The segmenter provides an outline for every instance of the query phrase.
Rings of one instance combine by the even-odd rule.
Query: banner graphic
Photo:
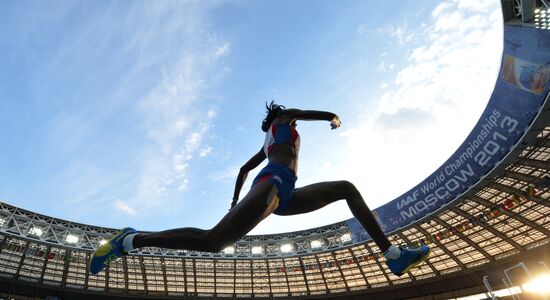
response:
[[[453,200],[466,191],[497,165],[512,149],[518,140],[524,133],[541,108],[548,93],[548,82],[550,78],[550,31],[533,28],[504,26],[504,50],[501,68],[495,87],[487,106],[480,119],[466,139],[452,156],[432,174],[416,186],[399,197],[378,208],[374,212],[384,232],[388,233],[412,223],[432,213]],[[347,220],[347,224],[352,233],[352,238],[355,243],[371,239],[356,218]]]

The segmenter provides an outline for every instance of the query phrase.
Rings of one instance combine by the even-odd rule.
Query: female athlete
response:
[[[430,249],[427,245],[412,249],[399,247],[391,244],[385,235],[359,192],[353,184],[347,181],[322,182],[295,189],[297,163],[300,141],[296,126],[297,121],[321,120],[330,121],[331,129],[338,129],[341,124],[339,117],[333,113],[320,111],[289,109],[271,102],[267,107],[267,115],[262,124],[262,129],[266,134],[265,142],[261,149],[247,162],[242,166],[237,178],[231,208],[218,224],[208,230],[189,227],[150,233],[137,232],[134,228],[124,228],[105,244],[99,247],[93,255],[90,264],[90,273],[97,274],[113,260],[136,248],[145,247],[156,247],[213,252],[218,252],[241,238],[272,213],[283,216],[300,214],[314,211],[338,200],[345,199],[352,213],[366,230],[385,256],[387,265],[392,272],[399,277],[427,258]],[[243,199],[237,203],[241,189],[249,172],[263,162],[267,157],[268,163],[253,181],[251,189]]]

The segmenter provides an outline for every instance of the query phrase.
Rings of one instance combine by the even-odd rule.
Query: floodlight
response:
[[[253,248],[252,246],[251,252],[252,250],[252,254],[262,254],[263,252],[263,247],[261,246],[254,246]]]
[[[231,255],[235,253],[235,248],[233,246],[230,246],[226,247],[224,250],[223,248],[223,253],[226,254]]]
[[[536,11],[535,10],[535,14],[533,22],[536,28],[545,29],[549,29],[550,19],[550,12],[546,9],[540,9]]]
[[[68,236],[67,234],[66,241],[68,243],[75,244],[77,243],[79,238],[77,238],[79,237],[71,234],[69,234]]]
[[[351,233],[345,233],[340,236],[340,241],[343,243],[350,242],[352,239]]]
[[[321,248],[323,245],[322,241],[320,240],[312,240],[310,244],[312,249]]]
[[[0,218],[0,226],[4,226],[6,224],[6,220],[2,218]]]
[[[107,243],[108,242],[104,239],[102,239],[101,241],[100,239],[99,245],[101,246]]]
[[[40,237],[42,235],[43,231],[38,227],[33,227],[29,232],[30,235],[32,235]]]
[[[293,251],[293,249],[292,244],[288,243],[289,244],[282,244],[280,248],[281,252],[284,253],[289,253]]]
[[[550,296],[550,287],[548,283],[550,282],[550,274],[546,274],[541,276],[540,276],[527,283],[523,285],[522,286],[524,290],[533,293],[544,295],[545,294],[549,294]]]

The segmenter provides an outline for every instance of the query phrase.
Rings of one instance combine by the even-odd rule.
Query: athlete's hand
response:
[[[339,128],[341,126],[341,122],[338,116],[336,115],[331,121],[331,129],[333,130]]]

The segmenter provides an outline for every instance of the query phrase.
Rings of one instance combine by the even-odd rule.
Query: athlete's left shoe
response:
[[[401,276],[406,273],[411,269],[419,264],[425,260],[429,255],[430,251],[430,247],[426,245],[421,246],[413,249],[400,247],[401,253],[400,257],[396,259],[392,259],[386,258],[386,263],[388,267],[394,275]]]
[[[112,261],[123,255],[128,254],[123,251],[122,243],[125,237],[129,234],[138,232],[135,229],[128,227],[119,231],[107,242],[99,247],[94,253],[91,258],[89,267],[92,274],[97,274],[107,266]]]

